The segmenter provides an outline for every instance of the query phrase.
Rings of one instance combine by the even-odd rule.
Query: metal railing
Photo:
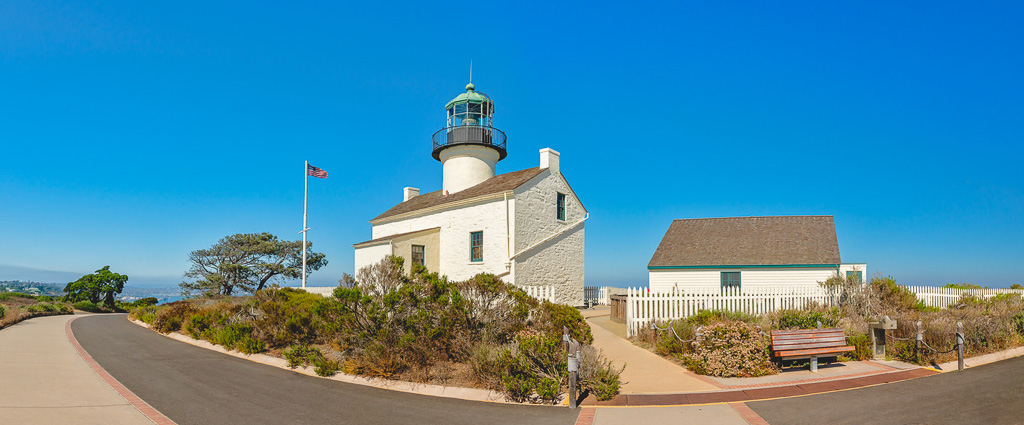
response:
[[[490,146],[496,148],[499,152],[499,159],[503,159],[507,156],[506,145],[506,137],[505,133],[498,129],[492,127],[475,125],[459,125],[461,126],[446,127],[439,130],[432,135],[433,147],[433,158],[439,159],[440,151],[447,147],[457,145],[466,145],[470,144]]]

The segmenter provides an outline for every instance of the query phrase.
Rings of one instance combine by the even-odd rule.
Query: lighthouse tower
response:
[[[494,103],[486,94],[475,91],[475,85],[471,83],[466,85],[466,92],[454,98],[446,104],[447,117],[446,126],[433,135],[433,149],[432,156],[443,164],[443,182],[442,187],[444,195],[455,193],[479,184],[494,176],[497,162],[507,157],[505,133],[493,127]]]

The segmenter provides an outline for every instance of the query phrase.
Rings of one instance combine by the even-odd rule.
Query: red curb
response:
[[[74,336],[71,330],[71,323],[79,317],[74,317],[67,321],[65,327],[67,337],[78,353],[100,378],[141,413],[157,425],[178,425],[137,396],[109,374],[85,351]]]
[[[729,403],[743,418],[748,424],[753,425],[769,425],[768,422],[758,415],[743,402],[735,402],[733,403]]]
[[[760,388],[778,386],[798,385],[803,384],[834,381],[834,380],[885,374],[900,370],[895,368],[879,364],[878,366],[884,369],[880,371],[871,371],[833,377],[814,378],[801,380],[787,381],[772,383],[740,385],[726,386],[720,388],[732,390],[737,389]]]
[[[744,389],[732,389],[720,391],[668,394],[621,394],[608,401],[594,401],[589,398],[584,401],[584,405],[609,406],[653,406],[702,404],[743,402],[777,398],[818,394],[831,391],[851,389],[918,378],[938,374],[938,372],[924,368],[874,374],[849,378],[795,381],[787,382],[781,385]]]
[[[577,420],[575,423],[577,425],[592,425],[593,423],[596,412],[596,407],[583,407]]]

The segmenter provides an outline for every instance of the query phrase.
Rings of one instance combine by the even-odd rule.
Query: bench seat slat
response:
[[[843,332],[843,328],[827,328],[825,329],[812,329],[790,330],[775,330],[771,331],[771,335],[792,335],[811,334],[825,332]]]
[[[846,337],[836,337],[834,338],[810,339],[805,340],[793,341],[773,341],[773,345],[782,346],[786,346],[808,344],[814,344],[829,343],[837,345],[846,345]]]
[[[850,346],[843,347],[838,347],[823,349],[790,350],[788,351],[775,351],[775,356],[785,359],[793,357],[806,356],[825,356],[829,354],[835,354],[837,355],[846,352],[854,351],[856,347]]]
[[[812,334],[786,335],[771,335],[772,340],[790,340],[810,338],[824,337],[839,336],[844,336],[845,334],[841,332],[823,332]]]
[[[837,343],[833,342],[817,343],[794,344],[782,345],[773,345],[772,348],[775,351],[784,351],[808,349],[830,348],[835,347],[842,347],[846,346],[845,341]]]

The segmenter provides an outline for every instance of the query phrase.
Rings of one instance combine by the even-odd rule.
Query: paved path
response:
[[[720,388],[698,378],[684,368],[649,351],[634,345],[630,341],[618,336],[601,325],[601,320],[608,320],[608,316],[599,316],[586,319],[590,324],[594,340],[592,345],[602,351],[606,357],[610,359],[616,367],[626,366],[621,376],[622,383],[621,392],[632,394],[673,393],[716,390]]]
[[[151,421],[108,385],[86,362],[78,353],[66,336],[65,325],[76,316],[63,315],[34,318],[27,320],[0,331],[0,424],[54,424],[153,425]],[[78,320],[94,320],[87,317]]]
[[[880,386],[796,398],[746,403],[751,408],[771,424],[984,424],[988,425],[1024,423],[1024,356],[995,363],[974,367],[961,372],[953,372]]]
[[[745,425],[751,424],[731,404],[717,404],[716,405],[621,408],[597,408],[592,425],[636,424],[651,425]]]
[[[74,334],[86,351],[115,378],[152,406],[179,424],[341,424],[414,423],[418,424],[503,423],[574,424],[580,411],[562,407],[512,405],[441,398],[391,391],[308,376],[221,354],[173,340],[128,322],[124,315],[103,315],[78,319],[71,325]]]

